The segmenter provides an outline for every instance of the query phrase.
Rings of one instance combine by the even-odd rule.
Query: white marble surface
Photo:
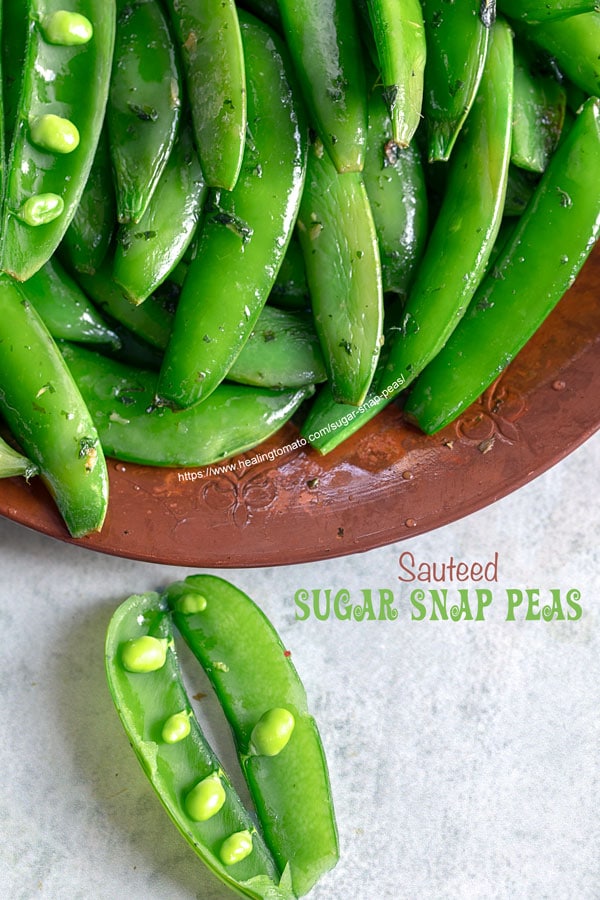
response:
[[[423,537],[345,559],[279,569],[227,571],[226,575],[260,602],[281,633],[306,684],[328,753],[341,842],[341,862],[311,893],[312,900],[545,900],[598,900],[600,893],[599,772],[600,628],[599,502],[600,434],[535,482],[483,511]],[[0,694],[2,700],[0,896],[12,900],[193,900],[226,900],[230,895],[206,871],[169,822],[145,780],[117,720],[103,678],[103,636],[111,612],[129,593],[157,588],[188,571],[112,558],[53,541],[2,519],[0,526],[2,658]],[[408,549],[421,561],[484,561],[499,553],[499,577],[484,621],[412,621],[407,586],[400,587],[398,554]],[[296,620],[294,598],[297,589],[346,588],[358,603],[365,588],[394,590],[400,615],[393,621]],[[574,621],[506,620],[506,589],[539,588],[545,605],[551,588],[581,590],[582,617]],[[215,733],[226,760],[232,756],[228,733],[217,720]]]

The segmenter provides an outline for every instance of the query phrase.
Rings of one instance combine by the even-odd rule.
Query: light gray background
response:
[[[341,861],[310,895],[313,900],[480,900],[590,900],[600,898],[599,768],[600,612],[598,474],[600,470],[600,436],[596,436],[564,461],[525,488],[486,509],[431,534],[354,557],[302,566],[222,572],[260,603],[279,630],[302,676],[327,749],[340,833]],[[192,571],[116,559],[54,541],[0,519],[2,699],[0,896],[13,900],[117,900],[225,900],[232,895],[209,875],[170,823],[145,780],[117,720],[103,677],[103,637],[112,610],[130,593],[157,588]],[[398,554],[409,548],[420,561],[485,561],[499,551],[499,581],[485,622],[412,622],[405,590],[400,592]],[[399,599],[400,616],[394,622],[296,621],[293,597],[298,588],[347,588],[358,603],[363,588],[392,588]],[[584,613],[578,622],[505,621],[504,591],[508,588],[539,588],[545,601],[549,588],[580,588]],[[228,732],[213,701],[205,700],[202,709],[225,761],[233,759]]]

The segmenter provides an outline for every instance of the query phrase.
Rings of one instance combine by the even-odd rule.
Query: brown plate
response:
[[[598,245],[576,283],[533,338],[496,383],[454,423],[434,436],[425,436],[404,420],[401,410],[393,404],[338,449],[323,458],[307,446],[290,449],[299,436],[292,423],[259,448],[228,461],[229,470],[212,473],[207,469],[161,469],[109,461],[111,496],[107,520],[101,533],[73,542],[40,480],[6,479],[0,483],[0,513],[35,530],[92,549],[119,556],[160,563],[203,568],[268,566],[306,562],[363,551],[427,532],[478,510],[524,485],[570,453],[600,427],[600,249]]]

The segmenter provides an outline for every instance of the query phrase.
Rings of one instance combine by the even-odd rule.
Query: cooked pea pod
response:
[[[392,124],[393,138],[402,148],[409,145],[421,119],[424,85],[424,76],[427,52],[422,6],[420,0],[366,0],[378,56],[385,96],[390,113]]]
[[[428,434],[437,431],[457,416],[478,397],[507,366],[539,326],[573,282],[600,234],[600,102],[592,97],[587,101],[572,127],[555,152],[530,203],[500,254],[492,271],[481,284],[467,313],[444,347],[416,382],[405,409]]]
[[[423,110],[427,128],[428,154],[430,161],[447,160],[475,98],[481,78],[488,48],[489,32],[494,16],[490,10],[478,0],[450,4],[443,0],[422,0],[427,48],[427,58],[424,77],[424,97]]]
[[[394,383],[396,394],[410,383],[442,347],[463,315],[483,275],[499,229],[503,211],[510,158],[513,103],[513,46],[511,29],[504,20],[498,19],[493,26],[486,63],[479,91],[451,158],[445,195],[405,307],[403,329],[391,348],[387,364],[379,382],[382,391]]]
[[[359,34],[352,2],[346,0],[278,0],[283,30],[294,61],[296,72],[314,124],[336,168],[341,172],[359,171],[363,169],[367,127],[366,91]]]
[[[272,288],[291,236],[299,205],[305,174],[306,130],[302,114],[291,88],[287,55],[279,38],[260,22],[247,14],[240,12],[249,91],[248,123],[252,141],[247,142],[243,168],[235,188],[231,192],[217,191],[207,205],[195,253],[184,281],[170,341],[166,351],[158,387],[159,397],[182,407],[190,406],[207,397],[223,379],[251,332]]]
[[[193,408],[174,412],[169,408],[156,406],[156,373],[137,369],[75,345],[63,344],[61,348],[67,364],[89,408],[107,455],[120,459],[156,466],[204,466],[252,448],[269,437],[288,421],[304,400],[312,395],[314,388],[310,386],[284,391],[224,383],[205,401]]]
[[[598,0],[554,0],[550,3],[545,0],[508,0],[497,0],[498,11],[516,20],[521,20],[531,24],[539,24],[545,22],[567,18],[571,16],[593,11],[598,9]]]
[[[116,188],[117,215],[120,222],[140,222],[166,165],[175,141],[181,110],[181,84],[175,48],[165,16],[158,0],[117,0],[118,14],[113,68],[107,110],[107,122]]]
[[[101,528],[106,512],[108,497],[108,477],[102,449],[96,430],[79,391],[55,343],[27,297],[26,286],[20,285],[3,274],[0,278],[0,409],[12,433],[25,454],[38,466],[43,479],[54,498],[72,537],[81,537]]]
[[[25,477],[27,481],[39,473],[39,468],[23,455],[11,447],[4,439],[0,437],[0,478],[19,476]]]
[[[117,610],[110,620],[105,643],[105,667],[109,689],[126,734],[143,769],[170,818],[198,856],[218,878],[239,895],[255,899],[291,900],[292,895],[284,886],[278,887],[280,879],[276,864],[198,723],[185,688],[176,651],[169,612],[158,593],[150,592],[129,597]],[[231,853],[232,837],[242,832],[246,835],[246,855]]]
[[[600,96],[600,66],[599,62],[600,34],[600,11],[581,14],[535,26],[527,26],[524,31],[524,35],[542,48],[555,59],[561,71],[588,96]]]
[[[238,14],[234,0],[167,0],[167,5],[178,41],[184,67],[196,141],[203,173],[208,186],[232,191],[237,181],[243,160],[247,119],[247,94],[245,64]]]
[[[298,221],[298,233],[303,251],[316,329],[320,339],[335,401],[358,405],[362,403],[372,381],[382,342],[383,299],[381,265],[373,217],[362,176],[358,172],[339,175],[318,138],[309,151],[306,180]]]
[[[268,302],[274,306],[284,309],[307,309],[309,305],[308,286],[306,280],[306,272],[301,248],[296,235],[294,234],[289,244],[269,297]]]
[[[511,159],[515,165],[533,172],[543,172],[561,134],[566,112],[566,92],[563,86],[551,75],[541,72],[536,68],[535,59],[517,44],[515,50],[514,104]]]
[[[250,788],[268,845],[281,868],[289,862],[294,890],[299,895],[307,893],[320,876],[337,864],[338,840],[325,756],[316,723],[308,711],[305,691],[296,671],[275,630],[258,606],[244,593],[224,580],[210,575],[192,575],[166,588],[165,597],[172,610],[177,627],[210,678],[232,729],[242,767]]]
[[[7,165],[8,174],[0,234],[0,268],[20,280],[26,280],[48,260],[60,242],[76,210],[93,161],[105,113],[115,33],[115,0],[80,0],[77,13],[63,10],[60,0],[48,0],[38,12],[38,4],[30,0],[28,37],[17,121]]]

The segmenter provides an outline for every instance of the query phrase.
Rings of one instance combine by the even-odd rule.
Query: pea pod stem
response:
[[[7,443],[4,439],[0,437],[0,478],[21,476],[28,480],[39,473],[39,468],[22,454],[17,451]]]

